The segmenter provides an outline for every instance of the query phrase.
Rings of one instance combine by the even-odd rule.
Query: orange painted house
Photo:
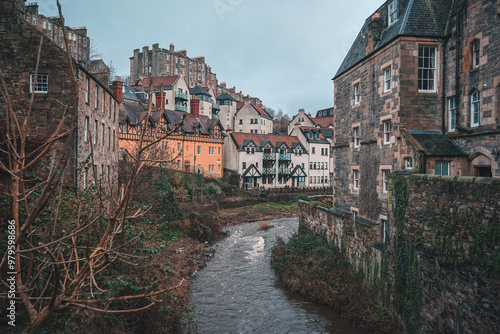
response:
[[[223,148],[224,138],[223,127],[218,119],[212,119],[207,116],[199,115],[199,101],[195,96],[191,98],[190,109],[192,113],[165,109],[154,108],[147,120],[147,101],[144,94],[126,86],[120,106],[120,118],[119,137],[120,159],[129,159],[129,155],[134,156],[138,147],[141,133],[145,130],[143,140],[146,144],[161,139],[151,151],[151,155],[146,157],[151,163],[159,166],[188,172],[201,173],[208,177],[221,178],[223,172],[224,152]]]

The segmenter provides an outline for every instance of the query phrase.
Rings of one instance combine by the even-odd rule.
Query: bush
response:
[[[221,196],[222,192],[220,187],[214,183],[210,183],[206,184],[203,190],[203,196],[208,199],[210,200],[214,200],[219,198]]]
[[[187,232],[188,236],[201,242],[210,242],[214,240],[221,232],[221,225],[218,217],[210,212],[200,212],[193,212],[186,217],[185,225],[181,227]]]

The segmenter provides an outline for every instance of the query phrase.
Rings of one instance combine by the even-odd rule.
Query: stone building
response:
[[[183,76],[181,75],[168,75],[170,76],[165,76],[146,78],[139,81],[137,85],[133,86],[137,89],[152,95],[152,104],[159,109],[166,109],[190,113],[190,97],[189,88]]]
[[[119,133],[120,159],[127,159],[129,154],[133,156],[138,148],[140,136],[144,132],[143,141],[148,144],[154,141],[158,141],[151,150],[151,162],[158,166],[188,172],[203,174],[208,177],[221,178],[224,168],[224,137],[223,128],[218,119],[213,119],[205,115],[200,114],[200,101],[195,94],[190,99],[190,112],[155,106],[152,111],[149,118],[147,118],[147,110],[148,101],[144,92],[126,86],[120,106],[120,129]],[[113,88],[117,91],[122,91],[121,82],[115,82]]]
[[[34,97],[31,115],[28,143],[31,150],[35,150],[54,133],[59,122],[63,118],[65,105],[67,108],[66,119],[63,125],[63,132],[68,131],[74,123],[77,129],[71,157],[69,157],[66,178],[78,191],[92,184],[101,184],[109,189],[116,189],[117,183],[118,143],[117,139],[118,121],[118,104],[109,88],[101,83],[80,64],[73,59],[69,62],[66,52],[53,40],[29,23],[24,20],[24,5],[23,1],[5,0],[1,4],[0,41],[3,50],[0,56],[0,66],[12,104],[18,110],[28,110],[32,92]],[[43,164],[50,165],[50,161],[46,160],[32,170],[36,174],[43,173]],[[0,101],[1,117],[4,118],[7,110],[6,102],[2,97]],[[62,154],[62,142],[60,141],[52,148],[56,155]],[[42,45],[38,72],[35,77],[38,51],[42,39]],[[76,87],[73,81],[72,72],[76,79]],[[5,125],[5,119],[1,119],[1,124]]]
[[[148,46],[143,47],[142,53],[140,49],[135,49],[133,53],[133,57],[130,57],[130,79],[132,84],[147,77],[174,76],[180,75],[184,77],[186,82],[190,88],[197,86],[208,87],[214,89],[217,84],[217,79],[216,74],[212,72],[211,68],[205,61],[205,57],[188,57],[186,50],[175,50],[174,44],[170,44],[169,49],[160,48],[158,43],[152,45],[151,51]]]
[[[65,50],[63,32],[59,16],[49,17],[43,15],[39,13],[39,6],[36,2],[26,4],[24,16],[26,21],[30,23],[45,35],[50,38],[53,42],[61,48]],[[72,57],[80,62],[85,63],[89,62],[90,52],[90,39],[87,35],[87,31],[86,27],[77,27],[71,28],[67,26],[65,27],[68,39],[69,50]]]
[[[388,175],[397,170],[433,174],[463,176],[475,175],[500,177],[498,150],[500,143],[497,114],[499,106],[498,89],[500,71],[498,66],[500,23],[497,9],[499,4],[489,0],[469,1],[454,1],[392,0],[386,2],[366,21],[334,78],[335,100],[333,123],[334,207],[384,226],[387,216]],[[457,23],[460,28],[457,35],[455,28]]]

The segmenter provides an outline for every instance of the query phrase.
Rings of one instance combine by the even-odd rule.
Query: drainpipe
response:
[[[456,60],[455,87],[455,111],[456,127],[460,126],[460,121],[459,116],[460,114],[459,109],[460,107],[459,100],[460,88],[459,90],[460,84],[459,70],[460,54],[460,45],[459,22],[459,7],[458,2],[457,0],[456,7]]]
[[[442,134],[446,133],[446,127],[445,123],[446,117],[446,98],[445,94],[446,88],[446,63],[447,65],[446,58],[446,49],[448,38],[446,38],[442,45],[442,78],[443,76],[442,85],[442,116],[441,123],[442,121],[441,130]]]

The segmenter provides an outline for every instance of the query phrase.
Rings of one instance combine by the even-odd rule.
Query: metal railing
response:
[[[183,92],[177,91],[175,93],[175,98],[183,99],[184,100],[188,100],[188,94]]]
[[[279,160],[291,160],[291,154],[279,154]]]
[[[274,162],[275,158],[275,154],[270,153],[267,153],[263,154],[263,160],[273,160]]]
[[[278,169],[278,173],[281,174],[290,174],[291,172],[291,168],[283,167],[279,167]]]
[[[274,168],[263,168],[263,172],[261,173],[268,175],[272,174],[272,175],[276,174],[276,169]]]
[[[176,111],[180,111],[187,112],[187,107],[186,105],[176,104],[175,105],[175,109]]]
[[[220,110],[220,105],[217,103],[212,103],[212,109],[215,110]]]

